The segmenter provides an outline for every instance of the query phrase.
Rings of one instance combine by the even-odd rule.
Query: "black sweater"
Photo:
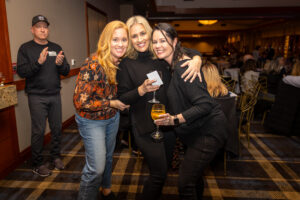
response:
[[[206,88],[206,82],[205,82],[202,73],[202,83],[197,78],[191,83],[188,81],[185,82],[181,77],[186,69],[179,66],[186,60],[184,60],[177,63],[174,68],[174,72],[169,86],[168,93],[167,93],[172,114],[182,114],[186,122],[182,124],[175,129],[180,138],[187,144],[192,143],[197,135],[202,134],[211,134],[215,137],[220,141],[224,141],[227,136],[226,128],[224,124],[227,121],[223,113],[219,104],[211,97]],[[211,128],[212,131],[206,132],[202,132],[203,127],[207,126],[208,120],[216,120],[216,125],[219,124],[222,126],[212,127],[205,127],[207,128]]]
[[[38,44],[32,40],[25,43],[19,48],[17,60],[17,72],[19,76],[26,79],[25,92],[29,94],[41,94],[45,95],[50,94],[55,94],[59,93],[61,87],[60,84],[60,75],[68,75],[70,67],[65,57],[62,65],[58,66],[55,64],[56,56],[51,56],[47,55],[46,61],[41,65],[37,62],[41,52],[44,48],[48,47],[48,51],[55,51],[57,55],[62,49],[60,46],[52,42],[48,41],[48,44],[44,45]]]
[[[133,126],[135,126],[139,134],[144,134],[153,132],[155,129],[155,124],[154,124],[150,114],[152,104],[147,101],[153,98],[153,92],[147,93],[143,96],[138,95],[138,88],[147,78],[146,74],[152,71],[156,70],[162,72],[162,79],[164,84],[160,86],[159,90],[156,91],[156,97],[159,101],[165,105],[168,111],[167,98],[166,93],[171,77],[171,75],[168,69],[168,64],[164,61],[157,60],[152,58],[152,54],[149,52],[144,53],[139,53],[137,59],[124,58],[121,62],[119,66],[120,70],[119,69],[117,73],[118,89],[118,95],[120,100],[126,104],[131,104],[130,113],[132,120]]]

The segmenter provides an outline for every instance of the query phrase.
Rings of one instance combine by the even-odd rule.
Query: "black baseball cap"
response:
[[[49,27],[50,24],[45,16],[41,15],[36,15],[38,16],[34,16],[32,19],[32,26],[33,26],[37,23],[43,21],[41,22],[45,22]]]

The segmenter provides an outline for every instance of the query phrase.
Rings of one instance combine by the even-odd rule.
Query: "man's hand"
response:
[[[55,64],[59,66],[62,65],[64,58],[63,51],[60,51],[56,58]]]
[[[38,60],[38,63],[41,65],[46,61],[48,53],[48,47],[44,48],[40,54],[40,56]]]

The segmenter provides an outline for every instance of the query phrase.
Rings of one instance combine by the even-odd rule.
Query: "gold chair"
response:
[[[261,86],[261,90],[259,91],[266,93],[268,93],[268,89],[267,78],[266,76],[260,76],[258,80]]]
[[[261,85],[261,94],[259,95],[259,99],[260,99],[272,104],[275,102],[275,96],[271,94],[268,93],[268,89],[267,78],[266,76],[260,76],[259,78],[259,82]],[[263,114],[262,121],[261,120],[261,125],[263,125],[266,117],[267,115],[270,111],[270,109],[266,109]]]
[[[223,77],[221,77],[222,82],[223,82],[229,91],[234,92],[235,92],[236,86],[237,81],[236,81],[232,79],[227,80]]]
[[[215,98],[215,101],[219,103],[221,107],[221,109],[224,113],[227,120],[228,139],[224,148],[224,176],[228,175],[227,174],[227,151],[231,152],[234,154],[238,154],[238,133],[237,129],[236,112],[236,96],[232,96],[228,97],[223,97]]]
[[[260,90],[261,86],[259,82],[258,81],[255,85],[255,86],[251,92],[249,93],[245,93],[241,95],[240,110],[240,115],[238,128],[239,146],[239,155],[240,153],[240,139],[243,127],[245,127],[245,132],[247,137],[248,145],[248,149],[250,145],[250,133],[249,135],[251,122],[253,119],[254,107],[255,107],[257,100],[258,94]]]

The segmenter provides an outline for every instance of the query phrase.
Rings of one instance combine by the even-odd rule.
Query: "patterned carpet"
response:
[[[204,199],[211,199],[215,200],[224,199],[241,199],[243,200],[254,199],[264,200],[269,199],[290,199],[295,200],[300,199],[300,140],[296,137],[287,137],[265,133],[264,129],[256,122],[252,128],[250,148],[247,147],[246,137],[242,137],[242,157],[228,160],[227,167],[227,177],[223,173],[223,162],[214,162],[207,170],[205,174],[205,182],[206,186],[204,194]],[[37,199],[54,200],[71,200],[76,199],[79,185],[81,170],[84,164],[84,149],[75,124],[63,131],[62,151],[63,161],[66,166],[66,170],[62,171],[53,170],[53,174],[46,178],[42,178],[32,173],[30,161],[24,163],[11,173],[4,179],[0,181],[0,200],[32,200]],[[120,200],[133,199],[140,199],[140,195],[143,183],[149,171],[143,162],[143,158],[130,155],[127,148],[117,148],[114,155],[112,184],[112,189]],[[162,200],[178,200],[177,186],[178,171],[170,170],[166,184],[163,190]],[[45,156],[49,155],[49,146],[46,146]]]

